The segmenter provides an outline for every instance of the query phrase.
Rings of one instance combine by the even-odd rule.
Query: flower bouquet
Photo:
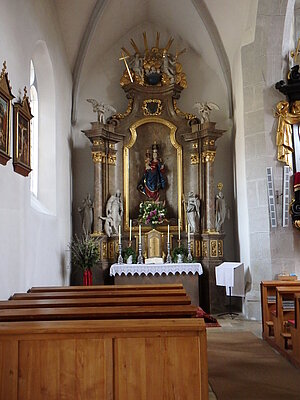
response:
[[[145,201],[140,203],[139,210],[139,220],[140,222],[145,224],[146,225],[150,225],[155,226],[163,223],[166,216],[166,209],[163,202]]]

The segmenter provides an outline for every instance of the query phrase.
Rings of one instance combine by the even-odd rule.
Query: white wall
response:
[[[0,208],[0,298],[5,299],[17,291],[26,291],[30,286],[63,284],[67,280],[65,275],[66,269],[67,245],[70,240],[71,231],[70,206],[71,202],[70,191],[71,170],[70,153],[70,118],[72,83],[70,70],[66,58],[57,21],[57,16],[52,2],[36,0],[1,0],[0,31],[0,64],[6,59],[8,71],[13,93],[17,96],[19,90],[29,86],[29,74],[30,62],[36,45],[40,40],[46,43],[52,64],[54,83],[54,96],[55,118],[53,130],[55,147],[54,163],[48,166],[49,170],[56,168],[55,182],[52,187],[56,197],[54,212],[41,212],[31,205],[30,177],[24,177],[14,172],[11,159],[6,166],[0,165],[0,185],[1,189]]]

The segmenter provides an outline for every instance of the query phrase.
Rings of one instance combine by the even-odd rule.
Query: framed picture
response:
[[[15,172],[27,177],[31,171],[30,164],[30,121],[33,117],[31,113],[29,99],[27,95],[27,91],[25,86],[23,100],[14,104],[14,149],[13,164]]]
[[[10,116],[11,106],[11,102],[14,97],[11,91],[10,84],[8,78],[8,74],[6,71],[6,62],[4,62],[2,71],[0,77],[0,163],[5,166],[10,158],[10,136],[11,138],[10,129],[10,122],[11,118]]]

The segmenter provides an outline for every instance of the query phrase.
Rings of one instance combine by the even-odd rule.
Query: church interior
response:
[[[183,399],[299,399],[300,355],[300,197],[300,0],[2,0],[0,20],[0,182],[0,255],[0,400],[51,399],[122,399],[126,400]]]

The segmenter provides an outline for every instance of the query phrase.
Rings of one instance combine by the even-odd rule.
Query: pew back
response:
[[[197,307],[190,305],[153,305],[149,306],[122,306],[116,307],[110,306],[96,307],[73,307],[71,306],[55,308],[32,308],[10,309],[0,309],[0,321],[34,321],[69,320],[89,320],[93,319],[97,320],[106,319],[125,319],[148,318],[188,318],[196,316]]]
[[[179,289],[183,289],[183,284],[139,284],[137,285],[103,285],[81,286],[57,286],[33,287],[27,291],[30,293],[39,292],[60,292],[67,291],[65,292],[78,291],[112,291],[129,290],[127,289],[134,290],[144,290],[142,291],[151,290],[166,290]]]
[[[276,287],[295,287],[300,286],[300,281],[281,281],[275,280],[273,281],[261,281],[261,296],[262,318],[262,328],[263,334],[262,332],[264,338],[268,338],[270,336],[269,331],[269,324],[272,320],[271,312],[276,309]]]
[[[136,306],[157,305],[186,305],[191,304],[190,296],[158,296],[122,297],[105,297],[95,298],[91,297],[85,298],[76,298],[78,297],[51,299],[36,299],[28,298],[17,300],[0,301],[0,309],[36,308],[55,307],[89,307],[112,306],[118,307],[119,306],[127,306],[132,305]]]
[[[158,399],[164,398],[169,399],[176,397],[187,400],[208,400],[208,391],[206,333],[203,319],[189,319],[78,321],[18,322],[0,324],[0,398],[12,400],[79,399],[99,400]]]
[[[128,289],[124,290],[120,290],[106,291],[98,290],[82,291],[60,291],[20,293],[16,293],[10,297],[10,300],[43,299],[83,298],[97,298],[120,297],[124,298],[135,297],[172,296],[186,296],[186,292],[185,289],[170,289],[163,290],[157,289],[149,290],[137,289],[135,290]]]

